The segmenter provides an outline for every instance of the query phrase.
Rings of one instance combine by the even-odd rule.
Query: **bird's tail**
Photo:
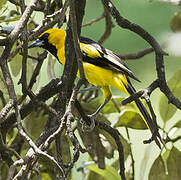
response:
[[[145,123],[150,130],[152,134],[152,140],[153,138],[160,149],[161,149],[160,141],[162,142],[161,136],[160,135],[158,131],[158,127],[156,121],[153,121],[153,120],[143,104],[140,99],[136,99],[135,102],[135,104],[138,109],[141,116],[145,122]],[[126,89],[129,95],[133,95],[136,91],[132,85],[129,79],[127,79],[128,84],[126,85],[125,86]]]

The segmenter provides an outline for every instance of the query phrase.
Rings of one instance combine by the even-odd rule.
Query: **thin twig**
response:
[[[95,18],[88,22],[82,25],[82,27],[84,27],[92,25],[94,23],[99,21],[105,17],[105,13],[103,12],[101,15],[96,18]]]
[[[125,105],[132,102],[133,101],[134,101],[139,98],[142,97],[144,98],[144,94],[150,96],[153,91],[157,88],[158,88],[158,80],[156,80],[150,84],[146,89],[141,90],[130,96],[124,100],[122,101],[122,105]]]
[[[67,124],[66,122],[67,130],[67,131],[69,135],[71,141],[74,147],[74,151],[72,161],[69,163],[67,172],[69,172],[71,168],[73,168],[74,163],[78,160],[80,152],[80,145],[78,140],[73,131],[71,127],[71,122],[74,118],[72,114],[69,114],[67,118]]]
[[[105,24],[105,30],[103,34],[99,40],[98,42],[101,44],[105,43],[104,42],[111,34],[112,29],[113,25],[111,18],[111,16],[109,12],[105,6],[104,7]]]
[[[127,136],[129,141],[130,147],[130,152],[132,163],[132,180],[134,180],[135,174],[135,161],[133,155],[132,146],[131,148],[130,138],[129,131],[127,127],[125,127]],[[119,107],[117,103],[114,99],[115,98],[112,98],[112,102],[113,102],[115,107],[119,113],[121,112]]]
[[[38,0],[31,0],[27,7],[26,8],[20,19],[15,27],[11,33],[8,37],[9,39],[14,41],[22,31],[25,26],[27,23],[33,11],[34,7],[36,7],[36,4]]]
[[[135,53],[129,54],[121,54],[117,55],[122,59],[129,60],[136,60],[145,56],[146,55],[150,54],[150,53],[154,52],[154,49],[152,48],[149,48],[142,50]]]

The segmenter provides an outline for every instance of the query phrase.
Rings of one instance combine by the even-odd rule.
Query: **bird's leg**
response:
[[[89,128],[90,129],[86,131],[92,131],[94,129],[95,125],[95,119],[94,121],[95,118],[98,114],[109,101],[110,101],[111,97],[110,95],[98,108],[93,114],[89,115],[87,115],[90,119],[91,120],[91,124]],[[85,124],[83,120],[81,119],[80,121],[83,126]]]
[[[97,89],[101,89],[100,88],[99,86],[93,86],[91,87],[90,87],[79,90],[79,94],[80,93],[88,91],[92,91]]]
[[[89,115],[87,115],[91,118],[95,118],[97,115],[109,101],[110,101],[111,97],[110,95],[98,108],[93,114]]]
[[[95,126],[95,119],[94,121],[95,118],[98,114],[109,101],[110,101],[111,97],[110,95],[105,101],[104,99],[104,101],[93,114],[87,116],[91,119],[91,127],[90,125],[91,131]]]

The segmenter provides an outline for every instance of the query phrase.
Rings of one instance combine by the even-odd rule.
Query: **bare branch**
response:
[[[103,12],[99,17],[95,18],[88,22],[82,25],[82,27],[84,27],[92,25],[94,23],[99,21],[105,17],[105,13]]]
[[[105,6],[104,7],[104,13],[105,19],[105,23],[106,27],[105,25],[105,31],[101,37],[98,42],[101,44],[111,35],[111,33],[113,25],[111,18],[110,12],[109,12]]]
[[[129,29],[129,30],[134,32],[137,34],[149,43],[153,48],[155,52],[156,58],[155,57],[156,65],[157,75],[159,83],[159,87],[162,92],[166,95],[170,103],[174,104],[177,108],[181,109],[181,103],[179,99],[175,97],[171,91],[170,90],[166,82],[165,73],[164,63],[163,56],[168,54],[164,52],[161,47],[153,37],[146,31],[143,28],[136,24],[132,23],[126,19],[122,17],[121,17],[119,12],[114,5],[110,0],[101,0],[105,3],[104,4],[109,11],[115,19],[118,25],[123,28]]]
[[[34,7],[36,7],[36,4],[38,0],[31,0],[27,7],[26,8],[23,14],[15,27],[11,33],[8,37],[10,39],[14,41],[18,36],[21,32],[27,23],[27,22],[29,19],[33,11]]]
[[[14,104],[12,99],[9,100],[9,101],[3,109],[1,110],[0,115],[0,119],[2,122],[2,118],[3,120],[9,112],[13,106]]]
[[[129,60],[136,60],[145,56],[146,55],[151,53],[155,51],[154,50],[153,48],[149,48],[142,50],[132,54],[121,54],[117,55],[122,59]]]
[[[81,78],[85,80],[87,78],[85,78],[83,66],[82,61],[82,56],[80,48],[80,47],[79,43],[80,44],[78,36],[80,36],[80,31],[78,35],[77,27],[77,23],[75,9],[75,3],[74,5],[75,1],[73,0],[70,3],[70,14],[72,29],[73,40],[76,56],[79,71],[80,75]]]

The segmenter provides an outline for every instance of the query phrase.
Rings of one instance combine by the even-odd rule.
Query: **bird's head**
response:
[[[41,34],[40,35],[37,40],[36,40],[28,46],[28,48],[39,47],[41,47],[47,50],[51,53],[56,56],[57,54],[57,49],[61,49],[64,45],[65,41],[65,30],[60,29],[56,28],[51,29],[47,30]]]

